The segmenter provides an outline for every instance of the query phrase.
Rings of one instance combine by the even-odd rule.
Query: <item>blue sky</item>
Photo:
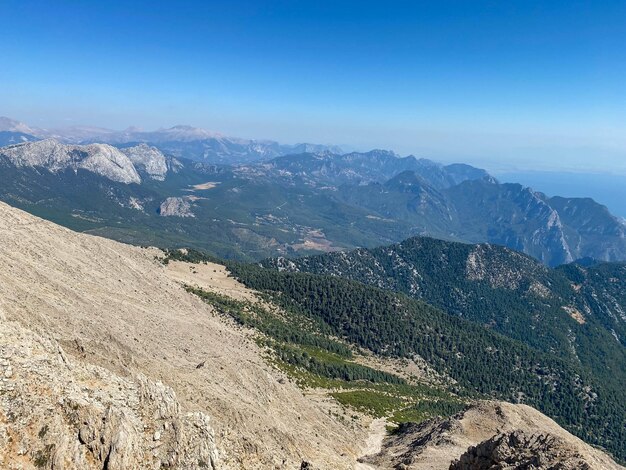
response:
[[[463,160],[496,169],[535,168],[626,172],[626,1],[473,1],[390,2],[348,1],[319,2],[277,1],[173,2],[0,1],[0,58],[0,114],[45,127],[81,124],[117,128],[135,125],[149,129],[185,123],[243,137],[270,138],[289,143],[304,141],[344,144],[359,149],[378,147],[444,160]]]

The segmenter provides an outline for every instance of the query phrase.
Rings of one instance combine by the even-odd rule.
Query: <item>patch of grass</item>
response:
[[[360,390],[332,392],[331,396],[344,405],[375,417],[388,417],[390,422],[396,423],[413,422],[418,423],[430,418],[437,416],[447,417],[455,414],[465,409],[467,403],[445,392],[433,389],[428,393],[424,393],[424,387],[414,387],[409,385],[405,387],[374,387]],[[436,398],[432,395],[443,395]]]
[[[446,417],[454,415],[463,410],[467,407],[467,403],[457,400],[445,399],[447,400],[426,400],[420,401],[404,409],[397,411],[391,416],[390,420],[397,423],[412,422],[418,423],[436,416]]]
[[[404,397],[393,396],[384,394],[377,390],[364,389],[366,390],[358,390],[343,392],[335,392],[331,394],[336,400],[345,406],[349,406],[359,411],[373,416],[378,418],[388,416],[395,410],[405,407],[407,404]]]

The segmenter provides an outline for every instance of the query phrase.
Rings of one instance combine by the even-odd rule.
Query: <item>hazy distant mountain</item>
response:
[[[10,145],[26,142],[30,142],[40,140],[34,136],[20,132],[6,131],[0,131],[0,147]]]
[[[35,131],[25,124],[16,120],[10,119],[12,118],[4,117],[0,116],[0,131],[16,132],[26,134],[35,134]]]
[[[168,246],[180,241],[230,257],[257,259],[271,255],[302,254],[392,243],[420,234],[455,241],[496,243],[527,253],[552,266],[587,257],[605,261],[626,260],[626,226],[603,206],[590,199],[549,197],[517,184],[501,184],[483,170],[462,164],[444,165],[411,156],[402,158],[390,151],[376,150],[364,153],[334,154],[328,150],[267,158],[288,148],[275,143],[243,141],[216,136],[199,140],[188,140],[206,133],[180,126],[152,133],[151,140],[176,137],[182,140],[158,143],[68,144],[49,139],[0,148],[0,164],[4,164],[0,197],[30,210],[39,205],[63,213],[85,210],[88,204],[99,226],[110,225],[113,219],[137,223],[138,213],[122,211],[121,207],[139,210],[144,228],[150,227],[149,241],[167,240]],[[101,234],[143,243],[136,227],[123,230],[118,225],[103,230]],[[192,161],[183,156],[192,148],[192,154],[205,151],[206,159]],[[252,159],[265,160],[233,166],[218,163]],[[148,135],[140,131],[126,130],[127,136]],[[190,220],[163,221],[164,215]],[[64,190],[57,194],[54,174]],[[88,173],[102,177],[96,184]],[[170,145],[179,152],[161,150]],[[63,216],[58,222],[74,221]],[[124,187],[132,182],[141,187]]]
[[[73,126],[56,129],[48,129],[32,128],[21,122],[5,117],[0,117],[0,131],[25,134],[23,135],[0,135],[0,146],[41,139],[53,139],[63,143],[76,144],[104,143],[117,146],[135,145],[141,143],[149,144],[172,156],[207,162],[233,165],[271,159],[282,155],[306,152],[317,152],[330,151],[341,154],[341,148],[337,146],[304,143],[288,145],[269,140],[257,140],[228,137],[218,133],[185,125],[179,125],[169,128],[163,128],[153,131],[147,131],[134,127],[120,131],[103,128],[86,126]]]
[[[305,183],[312,186],[364,185],[375,182],[383,182],[405,171],[412,171],[424,178],[432,187],[443,188],[451,186],[467,179],[482,178],[488,176],[486,171],[466,165],[451,165],[445,166],[426,159],[418,159],[414,156],[400,157],[393,152],[384,150],[374,150],[364,153],[355,152],[344,154],[337,154],[329,151],[313,153],[314,152],[278,157],[268,162],[240,169],[242,173],[248,172],[256,175],[263,174]]]
[[[25,124],[15,120],[5,117],[0,117],[0,147],[9,145],[38,140],[38,138],[32,134],[36,132]]]

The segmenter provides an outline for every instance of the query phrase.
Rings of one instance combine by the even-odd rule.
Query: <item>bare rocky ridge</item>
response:
[[[548,469],[588,469],[601,470],[624,469],[605,454],[590,446],[563,429],[551,419],[529,406],[502,402],[480,402],[467,410],[449,419],[433,419],[420,424],[407,425],[384,440],[382,450],[377,454],[364,458],[364,462],[380,469],[427,470]]]
[[[117,182],[128,184],[141,182],[141,178],[129,157],[116,148],[106,144],[74,145],[63,144],[51,139],[24,143],[2,148],[0,154],[9,160],[14,166],[42,167],[54,173],[60,171],[70,169],[75,171],[81,169],[95,173]]]
[[[148,251],[92,236],[75,233],[0,203],[0,308],[7,322],[16,322],[16,331],[29,336],[34,345],[41,336],[49,345],[24,357],[22,367],[5,358],[13,370],[2,387],[13,387],[33,403],[40,402],[42,408],[16,405],[15,400],[2,401],[2,416],[16,423],[34,423],[33,429],[13,425],[18,434],[0,439],[0,450],[7,462],[16,461],[24,468],[35,468],[36,448],[32,442],[47,420],[60,436],[67,435],[69,442],[62,447],[69,452],[75,449],[83,456],[108,454],[109,444],[89,450],[89,444],[104,434],[106,442],[116,442],[115,434],[126,428],[111,418],[111,428],[94,426],[80,438],[63,418],[51,417],[73,406],[56,405],[58,398],[76,392],[76,401],[85,398],[84,413],[89,414],[91,423],[104,416],[109,403],[124,401],[110,412],[126,416],[138,433],[122,431],[137,443],[133,449],[146,449],[150,432],[156,448],[163,441],[163,450],[157,450],[157,459],[166,459],[171,451],[194,459],[201,452],[212,454],[210,431],[194,443],[204,446],[204,451],[189,449],[185,455],[185,441],[178,445],[164,423],[189,420],[213,427],[220,468],[298,468],[304,459],[319,469],[352,468],[359,452],[360,432],[330,416],[324,407],[308,398],[280,373],[268,367],[248,333],[241,331],[215,314],[210,307],[185,291],[154,258],[156,250]],[[180,413],[163,419],[144,411],[163,401],[156,396],[154,404],[132,406],[142,395],[136,378],[144,374],[148,382],[172,388],[180,405]],[[61,353],[54,353],[57,343],[70,363],[77,366],[68,372],[58,363]],[[51,363],[49,371],[33,370],[38,358]],[[13,347],[14,333],[7,329],[2,341]],[[33,446],[24,453],[16,442],[29,441]],[[180,459],[177,468],[200,468],[200,463],[185,465]],[[56,371],[62,373],[56,382],[45,379]],[[102,387],[103,383],[117,383],[121,389]],[[199,416],[188,413],[202,413],[211,419],[209,423]],[[43,414],[47,402],[55,413]],[[36,385],[51,383],[54,391]],[[148,424],[149,433],[141,432],[142,424]],[[154,440],[157,429],[162,428],[160,439]],[[77,463],[63,468],[86,468]],[[108,468],[146,468],[118,466]]]

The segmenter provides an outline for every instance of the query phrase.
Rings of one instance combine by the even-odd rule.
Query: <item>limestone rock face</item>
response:
[[[141,144],[136,146],[126,148],[121,150],[124,154],[128,156],[136,167],[142,168],[148,175],[152,179],[160,181],[164,181],[168,171],[168,167],[167,160],[163,153],[155,147],[150,146],[146,144]]]
[[[69,358],[54,339],[34,333],[13,322],[0,318],[0,467],[6,469],[40,468],[51,469],[176,469],[217,469],[219,459],[214,433],[208,416],[200,412],[183,414],[172,388],[139,375],[133,378],[123,378],[101,367],[80,363]]]
[[[569,470],[588,470],[592,468],[577,451],[564,440],[552,435],[540,434],[527,435],[522,430],[498,435],[475,446],[470,447],[459,459],[451,464],[450,470],[490,470],[494,469],[503,470],[527,469],[546,470],[550,469]]]
[[[161,203],[159,211],[159,215],[166,217],[172,216],[179,217],[196,217],[191,210],[191,204],[188,199],[179,197],[170,197]]]
[[[4,157],[12,164],[18,167],[42,167],[53,173],[69,169],[75,171],[82,169],[95,173],[114,181],[127,184],[134,183],[141,184],[141,179],[135,167],[129,157],[116,148],[106,144],[72,145],[62,144],[52,139],[48,139],[40,141],[23,143],[0,149],[0,157]]]

